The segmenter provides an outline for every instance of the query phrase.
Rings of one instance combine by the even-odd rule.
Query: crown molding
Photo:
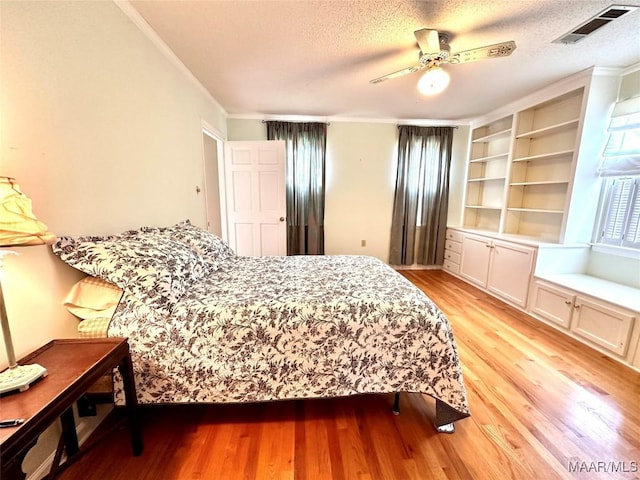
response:
[[[301,115],[281,115],[252,113],[254,114],[228,114],[226,119],[247,120],[255,120],[266,121],[270,120],[277,121],[306,122],[339,123],[360,123],[383,124],[405,125],[428,126],[464,126],[470,124],[470,120],[466,119],[458,120],[426,119],[409,119],[387,118],[350,117],[342,116],[323,116]]]
[[[622,74],[622,76],[630,74],[636,72],[640,70],[640,62],[639,62],[623,69]]]
[[[158,50],[167,59],[194,84],[199,91],[203,94],[227,117],[228,113],[216,99],[211,94],[184,64],[179,58],[171,49],[158,35],[148,23],[130,3],[128,0],[113,0],[113,3],[121,9],[121,10],[151,42]]]

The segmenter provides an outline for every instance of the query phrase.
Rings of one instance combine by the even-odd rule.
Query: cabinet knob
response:
[[[571,305],[572,303],[572,301],[570,300],[565,300],[565,304],[567,305]]]
[[[579,304],[575,304],[574,307],[575,309],[579,309],[580,307],[580,305]]]

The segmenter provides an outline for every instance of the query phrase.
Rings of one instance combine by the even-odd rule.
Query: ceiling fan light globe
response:
[[[450,81],[450,76],[446,71],[439,67],[432,67],[420,79],[417,86],[421,94],[429,96],[438,94],[444,91],[447,87]]]

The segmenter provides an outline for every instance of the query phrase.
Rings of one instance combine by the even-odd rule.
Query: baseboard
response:
[[[95,417],[84,417],[78,418],[76,414],[74,416],[76,423],[76,431],[78,436],[78,440],[80,447],[86,441],[113,409],[113,404],[108,405],[99,405],[97,409],[97,413]],[[55,456],[55,450],[53,450],[35,470],[27,475],[26,480],[38,480],[47,477]],[[63,454],[62,462],[67,459]]]
[[[441,270],[443,266],[437,265],[426,265],[415,264],[411,265],[392,265],[390,266],[396,270]]]

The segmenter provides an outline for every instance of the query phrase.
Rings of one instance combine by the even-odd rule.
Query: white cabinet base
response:
[[[462,248],[459,275],[465,279],[483,288],[502,299],[520,307],[526,307],[529,288],[535,257],[535,248],[472,234],[464,234],[462,241]]]
[[[528,313],[553,325],[568,334],[593,346],[602,347],[598,349],[613,356],[634,366],[634,355],[637,348],[640,325],[633,332],[638,313],[619,307],[604,300],[586,296],[580,292],[535,279],[533,284]]]

